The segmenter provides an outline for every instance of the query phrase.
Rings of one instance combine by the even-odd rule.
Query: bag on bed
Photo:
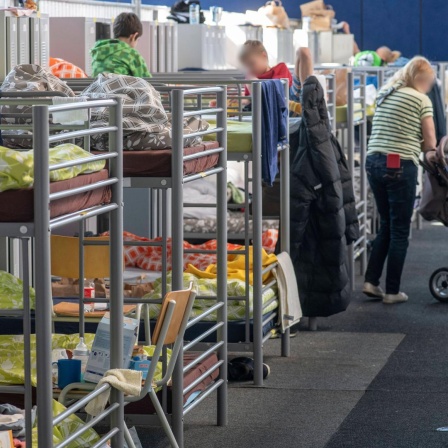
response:
[[[82,95],[93,99],[118,97],[122,98],[123,110],[123,144],[124,150],[134,150],[167,149],[172,147],[172,132],[171,117],[164,109],[160,95],[148,82],[143,79],[124,75],[110,74],[100,74],[93,83],[83,91]],[[184,135],[208,129],[208,123],[198,117],[188,117],[184,122]],[[102,108],[92,110],[92,127],[108,125],[109,115],[109,109]],[[100,151],[108,149],[108,134],[97,136],[91,136],[92,148]],[[194,146],[203,141],[198,137],[185,140],[185,146]]]
[[[48,71],[37,65],[29,64],[17,65],[6,77],[1,86],[0,90],[5,93],[10,92],[60,92],[68,97],[75,97],[74,93],[65,83]],[[21,118],[16,116],[12,117],[7,114],[31,114],[31,107],[25,106],[6,106],[0,106],[1,124],[31,124],[31,117]],[[32,138],[13,138],[3,135],[3,144],[8,147],[13,148],[28,149],[32,148]],[[24,135],[28,133],[25,131],[8,131],[8,134]]]

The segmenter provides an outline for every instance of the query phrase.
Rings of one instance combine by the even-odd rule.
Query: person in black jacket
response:
[[[347,253],[346,246],[357,240],[359,233],[359,226],[356,209],[352,181],[345,156],[337,140],[331,133],[323,89],[316,77],[310,76],[303,85],[302,98],[303,111],[298,144],[296,148],[292,148],[291,183],[291,256],[294,264],[304,316],[311,317],[328,316],[344,311],[349,304],[351,292],[347,263]]]

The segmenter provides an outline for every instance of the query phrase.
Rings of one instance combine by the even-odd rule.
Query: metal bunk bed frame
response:
[[[245,204],[245,253],[248,254],[248,248],[252,236],[254,243],[254,266],[253,297],[262,297],[264,290],[272,285],[263,286],[262,275],[274,268],[274,264],[264,271],[261,266],[262,204],[261,157],[261,116],[262,112],[261,87],[261,81],[250,81],[242,79],[235,79],[233,74],[228,78],[224,78],[217,73],[210,79],[199,76],[196,72],[188,75],[172,73],[170,74],[158,74],[148,80],[154,87],[162,92],[166,90],[166,85],[170,85],[170,89],[176,88],[189,89],[199,86],[224,85],[229,89],[233,87],[236,91],[232,97],[238,100],[238,112],[230,111],[226,114],[236,116],[241,122],[245,116],[252,117],[252,126],[253,132],[252,151],[247,153],[227,152],[227,161],[237,161],[245,163],[246,190],[249,183],[249,163],[253,163],[252,176],[253,200],[252,204],[253,232],[249,233],[249,204]],[[263,336],[263,327],[275,318],[275,313],[264,319],[263,310],[270,303],[263,305],[260,300],[254,300],[253,321],[253,342],[250,337],[249,292],[247,279],[246,284],[246,339],[243,343],[227,343],[228,350],[237,351],[253,351],[254,363],[254,384],[258,386],[263,385],[263,344],[270,337],[269,333]],[[289,145],[285,144],[279,149],[282,153],[280,160],[281,184],[281,215],[280,226],[282,251],[289,252]],[[71,79],[66,81],[75,92],[79,93],[93,81],[92,79]],[[252,112],[244,112],[243,100],[251,97],[244,96],[244,86],[249,83],[253,85],[252,100]],[[282,335],[281,356],[290,356],[289,329]],[[135,178],[131,180],[132,187],[147,188],[146,178]],[[195,107],[202,109],[203,98],[208,92],[197,95]],[[189,237],[213,238],[214,234],[188,234]],[[289,98],[289,85],[284,80],[286,100]],[[241,297],[231,297],[227,300],[241,300]],[[249,261],[246,255],[246,269],[249,270]],[[195,108],[190,106],[189,113],[193,114]],[[226,235],[226,239],[232,237],[236,235]],[[202,296],[197,296],[196,300],[200,300]],[[164,227],[162,216],[162,232]],[[166,201],[166,197],[161,200]]]
[[[25,223],[0,223],[0,236],[20,239],[21,244],[23,289],[23,309],[25,386],[3,386],[0,390],[5,393],[25,393],[26,445],[32,446],[32,419],[31,349],[30,344],[31,324],[29,256],[29,240],[34,238],[36,308],[35,312],[36,328],[37,379],[39,386],[36,391],[39,420],[37,424],[39,445],[43,447],[53,446],[53,427],[83,407],[92,399],[110,387],[105,386],[89,394],[58,416],[53,417],[52,354],[52,316],[50,252],[50,235],[53,230],[64,225],[108,213],[110,218],[111,237],[110,242],[110,310],[111,322],[115,329],[111,337],[111,368],[122,368],[123,352],[122,338],[123,274],[119,264],[112,261],[122,259],[123,254],[122,233],[122,107],[119,99],[83,102],[57,106],[48,106],[48,99],[40,98],[32,109],[32,125],[7,125],[8,130],[32,130],[34,152],[40,156],[34,159],[34,221]],[[87,163],[96,160],[107,160],[109,164],[110,179],[56,193],[50,193],[48,176],[50,171]],[[49,144],[81,137],[85,138],[100,133],[109,133],[109,153],[80,160],[65,162],[54,165],[49,164]],[[51,135],[49,131],[55,128],[49,124],[50,113],[95,108],[104,107],[110,110],[109,125],[94,129],[82,129]],[[110,405],[105,411],[60,443],[57,448],[65,447],[90,428],[107,417],[111,417],[111,429],[93,448],[100,448],[109,438],[114,448],[123,447],[124,421],[124,398],[121,392],[112,389]],[[50,202],[110,185],[112,192],[112,203],[89,208],[50,220]],[[26,104],[27,99],[13,101]],[[12,104],[9,100],[1,102]]]
[[[201,342],[211,331],[207,331],[185,345],[179,352],[179,359],[174,369],[172,381],[172,414],[167,416],[170,420],[177,441],[180,447],[184,445],[183,420],[185,415],[216,390],[218,391],[217,410],[217,425],[222,426],[227,425],[227,345],[223,342],[227,340],[227,224],[226,220],[227,184],[226,172],[227,146],[226,136],[227,94],[226,86],[185,89],[162,86],[154,86],[163,95],[168,95],[172,116],[172,164],[171,177],[133,177],[124,179],[124,188],[147,188],[153,190],[153,196],[158,199],[152,204],[152,215],[148,218],[161,225],[155,225],[161,230],[161,242],[124,242],[128,246],[154,246],[162,248],[162,297],[156,301],[160,304],[167,291],[167,248],[168,230],[172,235],[172,290],[180,290],[183,286],[183,272],[184,254],[193,251],[183,249],[184,231],[183,226],[176,225],[183,220],[183,184],[215,174],[218,178],[217,209],[220,226],[217,235],[217,250],[207,252],[217,254],[218,268],[218,292],[216,304],[188,322],[187,329],[214,312],[218,312],[218,320],[213,328],[218,334],[216,343],[204,347]],[[195,136],[199,137],[215,133],[220,147],[189,155],[183,155],[184,140]],[[217,115],[216,128],[185,135],[183,131],[184,118],[191,116],[200,116],[212,113]],[[218,352],[218,361],[191,384],[184,389],[183,382],[184,373],[189,371],[213,352]],[[219,158],[216,166],[203,172],[185,176],[183,172],[184,162],[208,156],[218,154]],[[189,404],[184,407],[183,396],[210,374],[219,368],[219,377]],[[213,95],[217,100],[217,107],[192,110],[186,108],[184,99],[192,96],[197,98],[203,95]],[[195,348],[206,351],[187,365],[183,366],[183,352]],[[91,80],[72,79],[67,84],[77,92],[88,86]],[[128,298],[125,302],[143,304],[144,309],[148,304],[155,303],[154,299],[142,299]],[[162,389],[162,407],[167,414],[167,387]],[[146,339],[150,340],[150,331],[147,311],[145,317],[145,325]],[[156,416],[149,416],[150,423],[160,423]],[[89,244],[100,245],[105,243],[89,241]],[[102,299],[88,300],[100,303]],[[171,210],[171,220],[167,219]]]
[[[241,152],[227,152],[227,161],[236,161],[245,163],[245,190],[249,192],[249,182],[252,182],[252,218],[253,228],[251,233],[249,229],[249,202],[246,194],[245,213],[245,230],[244,234],[245,248],[241,251],[232,251],[246,254],[246,270],[249,271],[249,256],[248,247],[252,238],[253,242],[253,342],[250,337],[249,292],[249,276],[246,274],[246,318],[245,341],[240,343],[227,343],[228,351],[252,351],[254,359],[254,385],[263,386],[263,345],[271,334],[263,335],[263,328],[277,315],[274,313],[265,317],[262,311],[271,303],[263,304],[261,298],[265,290],[272,286],[275,282],[263,285],[262,275],[275,268],[275,264],[263,270],[261,263],[262,255],[262,179],[261,175],[262,145],[262,82],[245,80],[223,79],[204,80],[197,76],[190,76],[186,79],[172,74],[166,77],[159,74],[154,80],[162,83],[203,85],[220,84],[236,88],[236,94],[228,97],[238,100],[238,112],[229,111],[228,115],[238,116],[238,120],[242,121],[244,116],[252,116],[252,149],[249,153]],[[290,230],[289,209],[289,144],[285,144],[278,148],[282,155],[280,159],[281,203],[281,217],[280,221],[281,251],[289,252],[289,234]],[[290,356],[289,329],[282,335],[281,356]],[[244,112],[243,99],[252,99],[252,112]],[[252,93],[250,97],[244,96],[244,86],[249,83],[252,85]],[[284,79],[286,104],[288,104],[289,94],[289,85]],[[204,234],[188,234],[189,237],[200,237],[204,238]],[[249,163],[252,163],[252,179],[249,175]],[[241,300],[241,297],[229,297],[228,300]],[[201,204],[187,204],[191,206],[197,206]]]

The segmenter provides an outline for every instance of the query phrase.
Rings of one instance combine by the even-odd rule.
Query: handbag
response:
[[[273,1],[269,1],[262,7],[257,11],[267,17],[271,21],[272,25],[279,28],[288,29],[290,28],[289,18],[280,0]]]

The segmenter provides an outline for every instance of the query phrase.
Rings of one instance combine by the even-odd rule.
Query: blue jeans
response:
[[[372,154],[367,157],[366,169],[370,186],[373,193],[380,217],[380,230],[375,240],[365,276],[365,281],[378,287],[384,266],[387,258],[386,289],[386,294],[398,294],[404,265],[408,247],[411,222],[416,193],[418,170],[417,166],[410,160],[401,160],[401,169],[388,169],[386,165],[387,157],[382,154]]]

